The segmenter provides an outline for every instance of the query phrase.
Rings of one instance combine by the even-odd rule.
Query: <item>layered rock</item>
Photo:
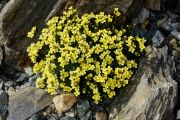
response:
[[[173,118],[173,110],[175,106],[177,98],[177,86],[176,82],[172,79],[172,72],[171,65],[172,67],[172,62],[168,56],[168,47],[166,46],[164,47],[159,49],[153,48],[149,49],[147,53],[147,57],[143,61],[139,67],[137,73],[130,82],[129,86],[128,86],[122,90],[121,89],[120,95],[117,96],[111,105],[110,108],[109,120],[129,120],[136,119],[145,120],[143,119],[152,120],[161,120],[165,119],[172,120]]]
[[[30,117],[34,114],[46,107],[50,105],[52,102],[52,96],[51,96],[44,91],[45,90],[38,89],[34,87],[28,87],[18,92],[17,93],[10,96],[9,97],[9,114],[7,120],[24,120]]]
[[[118,7],[123,14],[129,18],[131,18],[135,17],[142,8],[143,4],[143,0],[124,0],[126,1],[120,0],[121,1],[113,0],[97,0],[99,1],[93,0],[80,0],[76,1],[72,0],[38,0],[30,0],[26,1],[22,0],[10,0],[3,8],[0,13],[0,45],[4,45],[5,47],[5,54],[4,63],[9,66],[13,66],[15,68],[19,71],[27,71],[23,67],[25,66],[21,66],[21,63],[26,63],[26,68],[30,68],[31,64],[28,62],[26,50],[28,46],[32,43],[37,41],[37,39],[28,39],[26,36],[28,31],[30,31],[33,26],[37,26],[38,30],[37,29],[37,34],[39,34],[41,30],[45,25],[45,24],[48,20],[54,16],[58,16],[71,5],[78,9],[80,15],[81,14],[88,12],[95,12],[104,11],[108,13],[112,13],[115,7]]]
[[[1,67],[1,63],[3,59],[3,51],[1,47],[0,48],[0,65]]]

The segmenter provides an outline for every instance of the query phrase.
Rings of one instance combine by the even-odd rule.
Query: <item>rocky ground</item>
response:
[[[26,66],[28,62],[25,57],[22,57],[25,62],[24,64],[23,70],[16,65],[17,61],[10,59],[10,56],[19,53],[8,54],[12,52],[1,40],[9,40],[7,43],[12,48],[21,51],[25,48],[21,47],[15,47],[18,43],[22,46],[22,42],[11,43],[11,40],[17,39],[22,39],[23,35],[22,31],[17,29],[20,25],[15,28],[10,28],[19,20],[15,17],[9,26],[6,22],[9,22],[13,15],[8,13],[13,12],[12,7],[16,10],[23,9],[22,14],[36,16],[39,21],[42,19],[48,19],[57,9],[59,4],[63,4],[59,0],[56,5],[52,5],[57,2],[54,0],[46,11],[47,12],[51,11],[49,15],[41,14],[41,12],[34,14],[30,14],[33,10],[26,13],[29,8],[20,7],[19,9],[15,9],[19,4],[26,5],[22,0],[16,0],[20,3],[16,3],[12,0],[10,6],[4,6],[9,0],[4,0],[0,2],[0,22],[6,21],[0,26],[0,43],[2,47],[0,47],[0,120],[76,120],[131,120],[135,119],[144,120],[167,120],[180,119],[180,1],[176,0],[168,1],[168,0],[161,3],[156,3],[146,2],[138,14],[133,20],[132,23],[136,25],[134,32],[135,35],[141,35],[147,39],[148,46],[147,47],[147,52],[139,66],[139,68],[136,74],[132,79],[130,85],[124,88],[121,91],[118,96],[111,100],[104,101],[98,105],[87,99],[83,98],[77,98],[73,95],[68,93],[62,93],[61,95],[51,96],[42,90],[35,88],[35,81],[38,76],[33,74],[32,75],[31,66]],[[21,19],[22,21],[29,20],[29,17]],[[22,34],[19,36],[15,35],[16,31]],[[34,6],[33,9],[42,10]],[[43,5],[47,5],[47,0]],[[42,0],[38,0],[40,4]],[[32,27],[28,23],[27,26]],[[25,28],[21,30],[27,31]],[[21,22],[25,24],[27,22]],[[32,6],[34,5],[32,1]]]

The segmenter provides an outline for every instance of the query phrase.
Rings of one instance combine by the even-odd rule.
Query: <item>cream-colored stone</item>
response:
[[[67,93],[66,94],[62,94],[54,97],[53,100],[54,105],[55,103],[55,107],[58,113],[61,114],[62,112],[66,112],[67,111],[73,106],[76,101],[77,101],[75,96],[73,94]]]
[[[97,112],[95,116],[96,120],[107,120],[107,114],[103,112]]]

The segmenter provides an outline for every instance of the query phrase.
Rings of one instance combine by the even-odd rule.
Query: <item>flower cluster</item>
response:
[[[120,25],[116,23],[117,17],[121,15],[121,14],[116,7],[112,15],[106,15],[103,11],[98,14],[91,13],[87,13],[79,17],[76,12],[77,10],[70,7],[67,11],[63,13],[63,16],[58,17],[54,17],[49,21],[47,23],[47,27],[42,30],[38,42],[30,45],[27,50],[29,56],[34,64],[33,71],[40,74],[40,77],[37,79],[36,84],[38,88],[44,88],[48,92],[52,94],[56,94],[59,89],[69,92],[73,92],[76,96],[83,95],[91,96],[96,104],[97,103],[102,100],[103,96],[111,98],[116,95],[115,89],[126,85],[132,76],[134,71],[137,67],[137,57],[141,55],[145,48],[144,44],[145,40],[142,38],[129,35],[128,30],[124,28]],[[34,27],[31,32],[27,33],[29,37],[32,38],[36,29]]]

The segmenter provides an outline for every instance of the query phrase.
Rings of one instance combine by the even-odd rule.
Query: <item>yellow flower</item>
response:
[[[78,17],[77,10],[70,6],[67,11],[64,11],[62,16],[58,17],[54,17],[47,22],[46,28],[43,28],[37,42],[30,45],[27,50],[29,56],[34,64],[33,68],[33,72],[40,75],[36,82],[36,87],[45,89],[48,93],[53,94],[57,94],[59,89],[67,92],[73,92],[77,96],[82,94],[90,96],[97,104],[104,99],[104,96],[111,98],[116,95],[115,89],[126,85],[131,78],[134,73],[134,69],[136,69],[138,65],[136,60],[132,59],[140,55],[145,49],[145,42],[144,38],[130,36],[128,31],[115,23],[117,16],[121,15],[118,8],[114,8],[114,15],[106,14],[105,12],[101,12],[97,14],[93,13],[87,13]],[[34,34],[36,31],[36,27],[33,27],[31,31],[28,33],[28,37],[33,38]]]
[[[117,16],[120,16],[122,14],[119,12],[119,8],[115,8],[114,10],[114,14]]]
[[[33,38],[36,31],[36,26],[35,26],[30,30],[32,31],[28,32],[27,37],[32,38]]]

